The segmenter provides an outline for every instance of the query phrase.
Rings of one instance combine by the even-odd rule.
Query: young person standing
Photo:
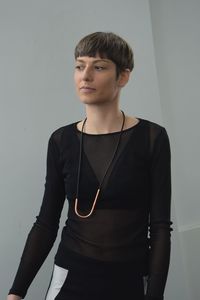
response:
[[[59,222],[64,202],[68,201],[69,207],[59,246],[55,258],[51,280],[45,300],[112,300],[116,299],[135,300],[163,300],[170,259],[170,238],[171,224],[170,213],[171,191],[170,148],[168,135],[164,127],[148,120],[128,115],[120,109],[120,91],[128,82],[134,66],[133,51],[124,39],[112,32],[96,32],[81,38],[75,49],[75,67],[74,78],[76,91],[81,102],[85,107],[86,115],[84,119],[57,129],[49,136],[45,190],[41,207],[35,223],[29,233],[18,270],[6,300],[18,300],[24,298],[30,285],[54,244],[59,226]],[[144,278],[148,287],[144,288]]]

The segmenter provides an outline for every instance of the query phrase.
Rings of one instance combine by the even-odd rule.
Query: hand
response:
[[[7,300],[20,300],[23,299],[19,296],[12,294],[11,294],[7,296]]]

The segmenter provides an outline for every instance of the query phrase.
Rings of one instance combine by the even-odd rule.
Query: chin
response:
[[[95,104],[99,104],[102,102],[98,99],[92,99],[84,98],[80,98],[80,101],[85,104],[92,104],[90,105]]]

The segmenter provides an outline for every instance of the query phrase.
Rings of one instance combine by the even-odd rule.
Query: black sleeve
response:
[[[151,137],[153,142],[150,171],[151,185],[150,217],[149,229],[150,233],[150,246],[149,267],[147,287],[146,300],[160,300],[164,299],[164,291],[167,279],[170,259],[171,240],[171,225],[172,223],[170,218],[171,202],[171,156],[169,139],[165,128],[161,127],[156,127]]]
[[[17,272],[12,286],[8,294],[13,294],[18,295],[24,298],[30,285],[49,253],[55,241],[58,231],[61,213],[64,204],[65,196],[64,184],[61,170],[59,149],[52,133],[48,143],[46,175],[44,194],[42,203],[39,214],[36,218],[36,222],[33,225],[28,235]]]

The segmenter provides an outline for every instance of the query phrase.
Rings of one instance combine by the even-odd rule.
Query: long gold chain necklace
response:
[[[98,197],[104,180],[109,169],[114,159],[118,149],[120,143],[121,137],[123,131],[125,120],[125,115],[123,111],[121,110],[123,116],[123,120],[121,128],[120,133],[115,149],[112,157],[110,161],[102,179],[97,190],[93,203],[91,209],[88,214],[84,215],[78,212],[78,204],[80,179],[80,173],[82,160],[83,146],[83,129],[87,118],[85,118],[85,119],[82,126],[81,135],[80,146],[79,159],[78,172],[77,187],[75,203],[74,208],[76,215],[82,218],[88,218],[93,212],[95,208]]]

